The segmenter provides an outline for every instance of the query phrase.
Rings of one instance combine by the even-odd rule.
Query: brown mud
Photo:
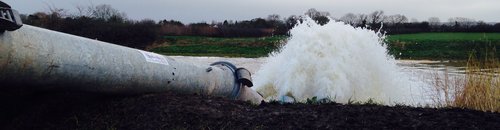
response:
[[[252,105],[246,102],[236,101],[218,97],[194,95],[184,95],[172,93],[151,94],[136,96],[106,96],[91,94],[64,92],[57,93],[42,93],[14,98],[5,96],[0,99],[2,106],[0,106],[0,129],[340,129],[358,129],[363,128],[376,129],[500,129],[500,114],[453,108],[436,109],[432,108],[418,108],[403,106],[392,107],[375,105],[344,105],[335,103],[321,104],[296,104],[264,103],[260,105]]]

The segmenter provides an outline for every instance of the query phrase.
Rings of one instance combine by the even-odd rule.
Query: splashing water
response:
[[[255,73],[255,85],[254,89],[260,93],[268,100],[281,100],[283,96],[293,97],[296,101],[303,102],[308,98],[317,97],[318,99],[327,98],[340,103],[347,103],[351,101],[359,101],[361,102],[370,100],[387,105],[402,104],[419,104],[421,99],[415,95],[421,93],[420,90],[411,86],[411,81],[400,70],[396,63],[395,59],[387,55],[387,51],[382,42],[383,37],[380,37],[377,32],[361,28],[355,28],[340,22],[330,22],[322,26],[317,24],[313,20],[308,19],[291,30],[290,32],[292,36],[284,47],[278,52],[273,53],[262,66],[260,70]]]

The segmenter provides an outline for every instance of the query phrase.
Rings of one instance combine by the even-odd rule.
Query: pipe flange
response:
[[[242,87],[242,85],[238,80],[236,71],[237,69],[235,65],[229,62],[225,61],[217,61],[219,62],[215,62],[209,65],[212,65],[210,66],[220,65],[228,68],[233,74],[235,80],[233,90],[231,95],[230,98],[235,99],[239,96],[241,87]]]

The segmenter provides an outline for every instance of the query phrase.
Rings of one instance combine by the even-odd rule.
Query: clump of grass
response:
[[[367,99],[369,100],[363,101],[357,101],[349,99],[347,103],[347,105],[382,105],[382,103],[376,101],[372,98]]]
[[[500,112],[500,63],[496,57],[490,55],[490,56],[481,61],[476,59],[472,55],[467,64],[465,79],[465,86],[457,91],[457,96],[453,103],[455,107],[469,108],[472,109],[484,111],[489,111]]]
[[[436,93],[433,98],[433,99],[438,107],[455,107],[471,109],[489,112],[500,112],[500,62],[494,55],[494,53],[487,53],[487,55],[483,55],[484,59],[478,60],[475,55],[470,55],[464,75],[460,76],[450,76],[450,74],[446,72],[443,74],[434,74],[432,79],[433,79],[434,90]]]
[[[311,98],[307,98],[306,103],[309,104],[319,104],[319,101],[317,97],[315,96]]]

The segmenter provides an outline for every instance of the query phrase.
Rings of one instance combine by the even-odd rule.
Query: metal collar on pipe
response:
[[[219,61],[211,64],[209,65],[214,66],[219,66],[227,68],[233,73],[234,79],[234,85],[230,98],[238,100],[242,100],[247,101],[249,100],[256,104],[259,104],[262,100],[262,96],[249,88],[253,86],[251,75],[251,74],[247,69],[243,68],[238,68],[233,64],[229,62],[223,61]]]
[[[237,70],[236,66],[229,62],[225,61],[217,61],[219,62],[215,62],[211,64],[210,65],[210,66],[214,66],[218,65],[226,67],[232,72],[235,79],[233,90],[230,98],[235,99],[239,96],[241,85],[242,84],[238,82],[237,74],[236,73],[236,68]]]

